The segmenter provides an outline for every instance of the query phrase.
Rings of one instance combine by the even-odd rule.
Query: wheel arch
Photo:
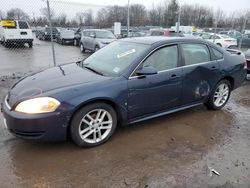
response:
[[[230,82],[231,86],[231,90],[235,89],[234,88],[235,81],[233,77],[231,76],[225,76],[219,81],[224,80],[228,80]]]

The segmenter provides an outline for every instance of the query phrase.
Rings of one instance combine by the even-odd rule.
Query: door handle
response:
[[[170,80],[172,80],[180,77],[175,74],[173,74],[170,76]]]

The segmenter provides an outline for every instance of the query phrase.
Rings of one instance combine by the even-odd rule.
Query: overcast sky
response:
[[[73,15],[77,12],[82,11],[88,9],[92,9],[94,13],[100,8],[107,5],[126,5],[128,1],[126,0],[51,0],[51,6],[57,14],[64,13]],[[214,8],[215,9],[221,8],[223,10],[227,13],[234,11],[241,11],[250,10],[250,0],[179,0],[179,4],[196,4],[196,3]],[[15,8],[17,7],[22,9],[30,15],[34,15],[36,16],[40,15],[40,8],[45,7],[47,3],[43,0],[0,0],[0,9],[4,11],[8,10],[11,8]],[[154,3],[155,5],[164,1],[165,0],[130,0],[131,4],[139,3],[145,5],[148,9]],[[60,2],[67,2],[65,3],[58,3]]]

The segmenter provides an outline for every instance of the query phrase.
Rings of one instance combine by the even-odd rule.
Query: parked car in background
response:
[[[0,41],[4,46],[9,47],[12,45],[23,45],[27,43],[29,45],[29,49],[33,47],[33,36],[32,31],[27,21],[23,20],[18,20],[6,19],[2,19],[0,23]]]
[[[43,41],[47,40],[51,40],[51,35],[52,33],[52,38],[55,39],[56,39],[60,29],[55,27],[45,27],[45,29],[39,32],[38,39],[41,40],[45,40]]]
[[[181,32],[178,33],[173,30],[165,29],[153,29],[155,30],[151,30],[150,35],[151,36],[159,36],[174,37],[184,37],[184,34]]]
[[[35,37],[38,38],[40,34],[40,33],[45,31],[45,27],[37,27],[35,33]]]
[[[81,52],[85,52],[85,50],[97,51],[101,48],[112,42],[116,40],[116,38],[114,34],[111,31],[98,29],[89,29],[87,30],[83,30],[80,42],[80,48]]]
[[[220,34],[221,34],[230,36],[231,38],[238,39],[242,37],[242,34],[238,31],[234,30],[231,30],[227,31],[221,31],[217,33]]]
[[[199,34],[199,37],[201,37],[201,39],[207,40],[208,39],[212,36],[210,35],[213,35],[213,33],[205,32],[203,32]]]
[[[129,35],[129,37],[142,37],[146,36],[146,33],[144,32],[131,32]]]
[[[242,35],[242,41],[241,46],[244,47],[250,47],[250,33],[248,34],[246,34]],[[240,40],[240,38],[238,38],[237,41],[238,46],[239,46]]]
[[[78,29],[76,29],[74,35],[75,35],[74,38],[74,46],[79,46],[81,38],[81,34],[82,32],[80,28]]]
[[[65,140],[70,136],[79,147],[91,147],[99,145],[107,141],[114,133],[118,123],[122,125],[131,124],[200,105],[205,104],[209,109],[218,110],[224,107],[229,99],[231,91],[239,87],[244,82],[246,75],[246,63],[244,55],[240,52],[231,53],[210,42],[198,39],[158,37],[140,37],[136,38],[127,38],[116,41],[93,54],[85,60],[48,69],[22,79],[13,86],[5,98],[2,110],[6,126],[13,135],[25,139],[53,141]]]
[[[67,44],[74,44],[75,34],[76,33],[72,30],[67,29],[63,29],[59,31],[56,37],[56,42],[62,44],[62,45]]]
[[[237,40],[228,36],[229,35],[225,35],[215,34],[217,35],[212,34],[209,38],[210,39],[205,39],[207,40],[214,43],[219,46],[225,48],[237,47]]]

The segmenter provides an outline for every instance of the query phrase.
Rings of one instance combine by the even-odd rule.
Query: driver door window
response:
[[[172,45],[174,46],[169,46],[161,48],[152,54],[144,61],[143,66],[143,67],[147,67],[149,66],[153,67],[159,72],[175,68],[177,68],[178,64],[178,50],[177,45]]]

